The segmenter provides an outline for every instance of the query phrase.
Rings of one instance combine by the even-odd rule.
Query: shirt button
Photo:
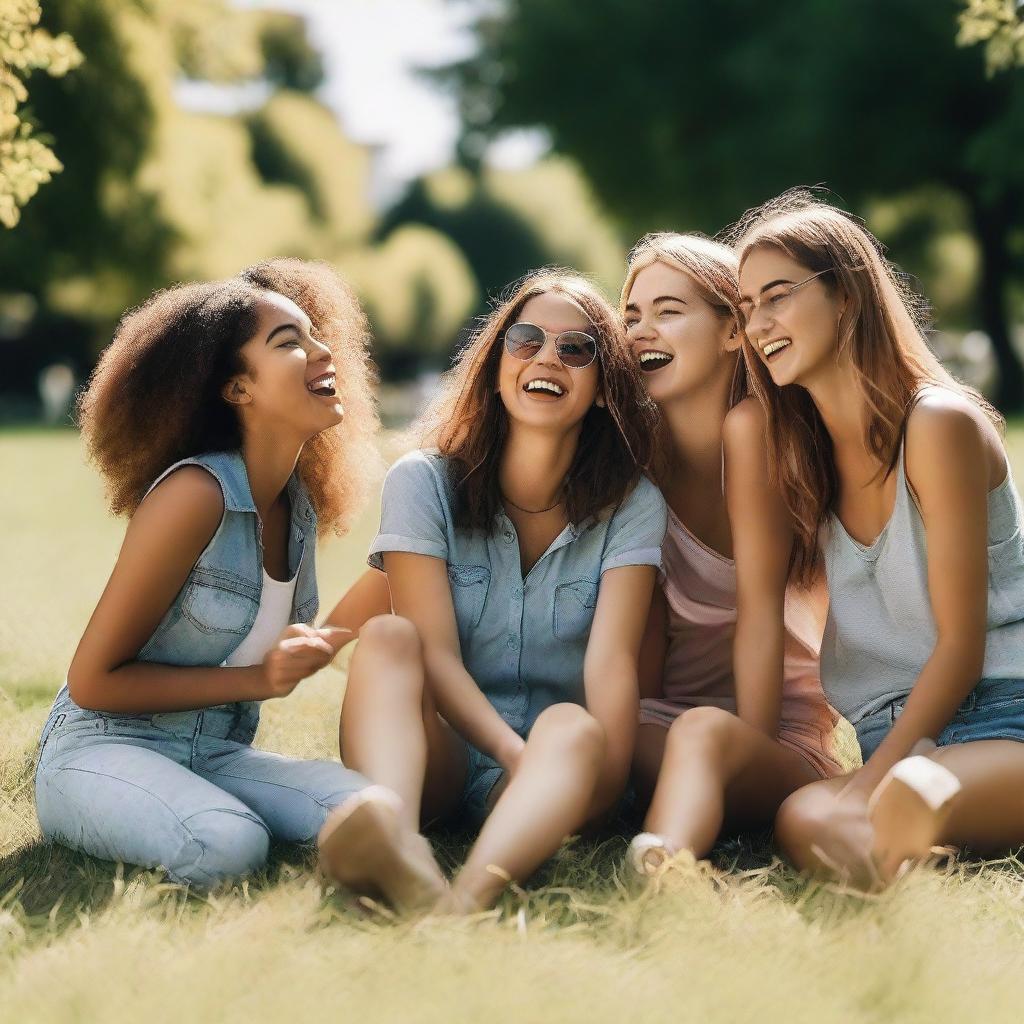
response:
[[[512,543],[514,540],[514,536],[512,532],[507,529],[504,533],[504,538],[507,543]]]
[[[514,585],[513,590],[513,596],[517,598],[522,598],[524,593],[524,588],[519,585]]]
[[[519,645],[519,641],[517,636],[513,635],[509,635],[507,642],[507,647],[511,650],[515,650]]]

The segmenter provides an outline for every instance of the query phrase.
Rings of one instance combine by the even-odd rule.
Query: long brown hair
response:
[[[630,292],[638,274],[647,267],[659,262],[687,274],[701,296],[721,320],[731,320],[739,326],[740,316],[738,311],[739,293],[738,278],[739,260],[733,249],[700,233],[657,232],[645,235],[633,247],[627,257],[627,272],[620,294],[620,314],[624,315]],[[671,441],[667,434],[663,419],[660,415],[653,467],[654,480],[662,487],[666,486],[676,467]],[[744,359],[737,352],[728,401],[729,409],[748,395],[748,385]]]
[[[618,505],[637,482],[651,460],[656,413],[626,347],[621,321],[615,310],[590,281],[568,269],[552,268],[532,272],[510,287],[461,352],[442,383],[438,396],[412,430],[422,446],[435,446],[451,463],[456,500],[455,519],[460,527],[490,532],[500,502],[498,474],[503,446],[509,430],[509,417],[496,388],[504,334],[531,298],[550,293],[566,297],[583,311],[596,337],[599,386],[606,407],[592,406],[584,417],[578,448],[566,479],[564,492],[568,520],[576,526]]]
[[[959,382],[948,373],[926,344],[927,304],[886,256],[882,245],[857,218],[823,201],[808,189],[794,189],[746,213],[730,232],[741,264],[754,248],[776,248],[812,273],[823,272],[819,279],[831,292],[843,295],[847,302],[838,327],[838,357],[849,355],[859,390],[868,412],[863,444],[880,461],[879,473],[888,476],[897,464],[907,417],[921,387],[932,384],[951,389],[975,402],[999,429],[1003,417],[977,392]],[[766,412],[771,473],[793,517],[796,535],[790,569],[797,580],[810,581],[820,562],[819,530],[834,506],[838,489],[831,439],[807,390],[795,384],[778,388],[746,335],[743,347],[751,389]]]
[[[304,445],[297,466],[318,517],[318,531],[343,533],[359,510],[380,460],[372,439],[379,424],[372,395],[366,319],[352,291],[329,266],[290,259],[261,263],[226,281],[178,285],[155,293],[145,303],[125,314],[78,402],[78,417],[87,451],[105,479],[111,512],[132,515],[153,481],[172,464],[190,456],[242,447],[241,425],[236,410],[220,396],[224,383],[245,369],[240,350],[257,329],[257,301],[267,289],[289,296],[310,317],[315,335],[331,349],[337,373],[336,387],[345,410],[344,422],[314,436]]]

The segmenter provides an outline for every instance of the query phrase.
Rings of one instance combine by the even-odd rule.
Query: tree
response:
[[[60,77],[79,65],[83,57],[69,34],[63,33],[55,37],[37,27],[41,16],[38,0],[0,0],[0,222],[7,228],[15,227],[20,218],[20,210],[52,176],[64,168],[53,151],[34,133],[32,123],[23,118],[18,108],[28,100],[28,90],[19,77],[40,69],[55,77]]]
[[[669,226],[717,230],[747,208],[795,184],[825,182],[856,210],[875,200],[932,185],[962,198],[981,257],[976,315],[992,340],[1001,375],[996,401],[1006,410],[1024,405],[1024,373],[1010,340],[1007,310],[1009,282],[1021,266],[1015,246],[1024,203],[1024,73],[986,76],[982,51],[955,45],[959,0],[861,0],[857,4],[820,0],[792,0],[784,5],[745,0],[714,4],[671,0],[592,0],[587,4],[538,0],[507,0],[500,14],[478,22],[479,54],[452,69],[469,138],[515,127],[544,125],[557,149],[580,162],[607,207],[636,232]]]
[[[1024,65],[1024,4],[1019,0],[965,0],[965,9],[960,16],[960,33],[957,42],[965,46],[984,42],[988,69],[990,74],[1010,68],[1016,65]]]

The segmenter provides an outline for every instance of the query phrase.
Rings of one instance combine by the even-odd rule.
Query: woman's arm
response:
[[[395,551],[383,553],[383,558],[395,612],[410,620],[417,628],[422,644],[427,681],[440,713],[457,732],[481,751],[493,757],[509,771],[513,770],[524,745],[517,733],[503,720],[465,668],[462,659],[457,626],[445,560],[427,555]]]
[[[640,698],[658,698],[664,695],[663,681],[665,660],[667,651],[667,631],[668,613],[666,599],[663,591],[659,586],[655,586],[645,628],[641,642],[638,664],[639,694]]]
[[[966,401],[952,396],[928,395],[915,406],[908,421],[905,446],[905,464],[924,520],[927,542],[927,572],[929,595],[937,633],[936,645],[913,686],[903,711],[884,740],[855,778],[853,789],[868,795],[895,762],[908,755],[917,740],[937,737],[979,680],[983,669],[986,637],[988,581],[988,498],[992,459],[987,432],[974,409],[965,408]]]
[[[770,483],[764,432],[765,415],[754,399],[746,399],[729,412],[724,427],[726,474],[726,497],[732,537],[737,579],[737,621],[734,642],[734,672],[738,716],[773,739],[777,737],[782,701],[785,630],[784,621],[785,598],[793,539],[790,516],[781,497]]]
[[[139,651],[151,637],[219,526],[224,507],[220,486],[210,474],[198,467],[183,467],[146,496],[129,524],[118,560],[76,651],[68,675],[69,694],[78,705],[92,710],[123,713],[156,713],[203,708],[229,702],[284,696],[302,678],[326,664],[334,653],[322,635],[307,627],[286,629],[283,642],[268,657],[271,669],[264,665],[243,668],[179,667],[135,661]]]
[[[323,625],[341,630],[335,643],[335,650],[339,651],[357,637],[359,630],[370,618],[392,612],[391,597],[386,573],[369,567],[356,581],[342,597],[325,619]]]
[[[645,631],[656,574],[656,567],[648,565],[626,565],[604,571],[584,661],[584,683],[587,709],[603,727],[606,740],[606,752],[589,817],[600,815],[612,807],[626,785],[632,760],[638,717],[638,664],[641,641]]]

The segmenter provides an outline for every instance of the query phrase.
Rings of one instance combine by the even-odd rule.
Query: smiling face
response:
[[[738,348],[739,340],[731,317],[723,317],[703,295],[690,275],[676,267],[657,261],[640,270],[634,278],[625,306],[625,323],[629,345],[643,372],[643,379],[653,400],[659,404],[693,393],[721,380],[731,380],[735,361],[729,354]]]
[[[286,430],[304,440],[340,422],[345,414],[336,391],[335,369],[330,350],[313,336],[309,318],[295,302],[277,292],[265,291],[256,301],[257,327],[253,336],[239,350],[247,372],[236,375],[225,385],[222,393],[225,399],[238,407],[244,422]]]
[[[835,367],[838,344],[838,327],[843,308],[841,297],[826,285],[829,275],[812,279],[816,272],[801,264],[776,247],[764,245],[750,250],[740,268],[741,309],[746,311],[745,333],[757,356],[763,361],[776,385],[800,384],[804,386],[819,373]]]
[[[498,370],[498,392],[511,421],[531,426],[564,431],[580,423],[597,398],[599,390],[599,354],[588,366],[575,369],[567,367],[560,360],[556,350],[556,337],[565,331],[582,332],[596,339],[596,331],[577,304],[564,296],[551,291],[530,297],[511,323],[530,323],[545,331],[544,345],[532,359],[524,360],[510,354],[504,346],[504,333],[498,338],[502,348]]]

